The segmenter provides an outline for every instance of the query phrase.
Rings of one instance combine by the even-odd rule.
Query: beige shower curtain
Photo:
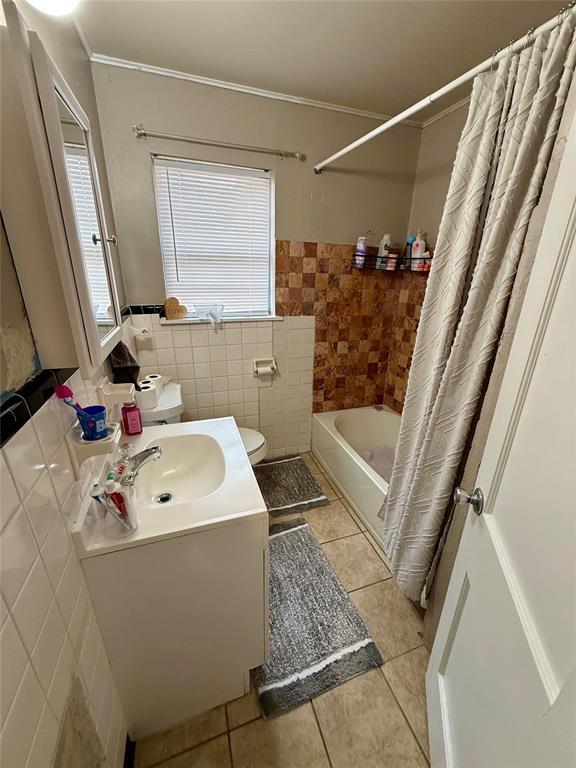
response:
[[[401,590],[414,601],[421,598],[459,471],[497,349],[530,218],[540,194],[552,148],[576,62],[575,18],[573,13],[558,28],[538,38],[520,54],[502,59],[496,71],[483,74],[474,80],[468,118],[460,140],[420,320],[388,495],[379,514],[384,522],[384,542],[394,576]]]

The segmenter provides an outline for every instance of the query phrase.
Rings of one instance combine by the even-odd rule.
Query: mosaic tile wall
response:
[[[398,412],[402,411],[408,375],[420,312],[427,282],[425,274],[397,271],[392,273],[352,269],[353,245],[278,240],[276,247],[276,313],[281,316],[316,316],[313,397],[314,412],[384,403]]]

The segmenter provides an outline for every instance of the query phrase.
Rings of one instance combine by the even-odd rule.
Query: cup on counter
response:
[[[83,413],[78,413],[78,420],[82,429],[84,439],[88,441],[93,441],[102,439],[108,437],[108,428],[106,416],[106,410],[105,406],[97,405],[89,406],[83,409]]]

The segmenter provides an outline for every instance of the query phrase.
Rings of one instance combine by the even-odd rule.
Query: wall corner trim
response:
[[[457,110],[469,104],[471,98],[470,94],[457,102],[447,107],[442,111],[422,122],[420,125],[422,129],[426,128],[447,116]]]
[[[229,90],[270,99],[289,102],[297,104],[384,122],[390,119],[390,115],[317,100],[268,90],[238,83],[231,82],[157,66],[132,61],[96,53],[92,53],[89,58],[93,64],[100,64],[139,71],[145,73],[193,82],[197,84]],[[401,124],[413,127],[421,128],[423,124],[417,121],[407,120]]]

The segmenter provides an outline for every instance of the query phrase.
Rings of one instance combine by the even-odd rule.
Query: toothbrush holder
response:
[[[78,420],[81,426],[84,440],[93,441],[99,440],[108,437],[108,430],[106,416],[106,410],[105,406],[97,405],[85,407],[82,412],[78,412]]]

